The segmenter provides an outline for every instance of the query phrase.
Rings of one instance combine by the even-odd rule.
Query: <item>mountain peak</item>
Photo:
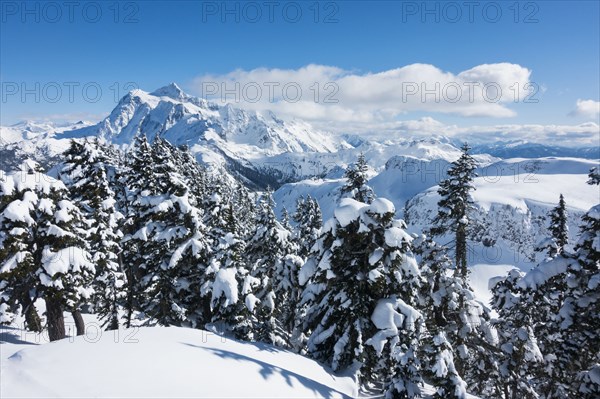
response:
[[[189,96],[183,92],[179,86],[175,83],[171,83],[167,85],[156,90],[150,94],[154,96],[161,97],[168,97],[177,100],[182,100]]]

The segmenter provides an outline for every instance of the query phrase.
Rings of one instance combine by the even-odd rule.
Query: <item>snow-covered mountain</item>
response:
[[[315,129],[306,123],[297,120],[283,121],[270,112],[265,115],[236,108],[229,104],[222,106],[186,94],[174,83],[150,93],[139,90],[133,91],[124,96],[109,116],[98,124],[62,134],[62,138],[74,138],[86,136],[97,136],[119,145],[128,146],[141,131],[151,140],[158,135],[177,145],[187,145],[203,163],[225,166],[232,172],[240,175],[259,186],[264,186],[264,183],[277,185],[284,178],[272,172],[283,168],[264,167],[272,156],[288,153],[330,153],[350,146],[342,140]]]
[[[10,163],[3,161],[0,167],[5,168],[22,159],[26,153],[42,164],[51,164],[62,151],[67,148],[69,139],[95,136],[125,147],[131,144],[135,135],[141,132],[152,140],[157,134],[176,145],[187,145],[203,163],[225,166],[233,173],[243,177],[258,186],[277,185],[286,178],[280,171],[286,168],[268,161],[272,156],[288,153],[330,153],[351,146],[342,139],[317,130],[300,120],[283,121],[270,112],[265,115],[255,112],[249,112],[229,105],[221,106],[186,94],[173,83],[150,93],[135,89],[124,96],[110,114],[102,121],[93,125],[81,123],[73,125],[58,126],[51,124],[36,124],[28,122],[1,128],[0,133],[3,146],[3,158],[17,160]]]

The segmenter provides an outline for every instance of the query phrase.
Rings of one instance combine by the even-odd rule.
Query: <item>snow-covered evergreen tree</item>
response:
[[[23,170],[5,176],[1,188],[0,240],[2,244],[0,275],[5,290],[1,295],[6,303],[21,305],[26,314],[36,298],[43,298],[46,303],[46,314],[49,336],[52,341],[64,338],[65,334],[63,310],[71,309],[83,299],[89,299],[92,291],[87,285],[94,273],[94,266],[86,249],[86,242],[80,237],[85,237],[85,229],[82,223],[83,217],[77,206],[69,200],[69,193],[63,183],[48,176],[32,170]]]
[[[206,273],[207,282],[203,288],[202,295],[210,295],[210,306],[212,313],[211,323],[208,327],[222,334],[230,334],[237,338],[250,341],[254,340],[254,332],[253,327],[258,323],[253,312],[258,300],[253,293],[256,287],[260,282],[249,274],[249,269],[245,256],[246,245],[239,235],[240,227],[235,215],[231,201],[222,211],[223,215],[223,234],[219,236]],[[217,196],[213,196],[213,200],[222,201]]]
[[[423,373],[434,387],[436,387],[436,391],[432,398],[437,399],[444,399],[449,398],[462,399],[466,398],[467,390],[466,384],[457,371],[454,362],[453,348],[443,332],[443,328],[434,328],[430,333],[425,342],[421,351],[423,355]]]
[[[127,296],[125,304],[125,310],[124,321],[125,327],[130,327],[134,313],[139,307],[139,302],[141,298],[140,281],[141,271],[139,267],[144,261],[144,255],[140,250],[141,241],[131,239],[136,232],[143,227],[143,221],[140,216],[147,211],[147,207],[143,203],[145,197],[156,191],[154,182],[152,149],[145,135],[140,134],[135,137],[132,149],[128,152],[125,164],[119,174],[119,205],[125,217],[122,228],[123,235],[122,246],[122,262],[127,278]]]
[[[288,211],[286,207],[284,206],[281,213],[281,223],[283,228],[289,231],[292,231],[292,228],[290,224],[290,216]]]
[[[455,256],[455,265],[457,272],[465,278],[468,272],[467,265],[467,239],[471,221],[469,217],[474,208],[474,202],[470,192],[474,190],[473,180],[476,175],[475,170],[477,166],[475,159],[469,154],[470,148],[466,143],[461,147],[462,153],[459,159],[453,162],[447,173],[448,178],[440,182],[438,192],[442,199],[438,203],[439,210],[433,221],[434,226],[430,232],[435,236],[443,236],[452,233]]]
[[[539,397],[536,390],[536,384],[543,367],[543,356],[537,344],[532,319],[532,312],[536,311],[532,304],[525,300],[520,283],[525,273],[513,268],[506,276],[493,279],[490,283],[493,295],[492,305],[498,314],[498,319],[493,322],[499,337],[500,357],[499,372],[489,377],[496,379],[496,384],[502,387],[503,398],[508,399],[515,397],[535,399]]]
[[[341,191],[343,194],[360,202],[370,204],[375,197],[373,190],[368,184],[368,166],[364,154],[360,153],[356,162],[348,166],[344,176],[347,180]]]
[[[428,334],[421,350],[424,359],[423,370],[423,375],[433,386],[437,388],[436,397],[443,398],[464,398],[466,394],[466,385],[456,368],[454,360],[455,349],[450,342],[457,343],[456,332],[459,328],[456,324],[461,322],[461,298],[465,289],[462,278],[451,273],[452,263],[445,250],[429,237],[420,236],[413,243],[415,253],[420,256],[420,266],[422,282],[419,298],[419,307],[423,313]]]
[[[549,231],[551,234],[552,245],[549,246],[548,251],[548,256],[552,258],[563,252],[565,247],[568,243],[568,225],[566,205],[563,195],[560,194],[559,202],[557,206],[550,211],[548,216],[550,220]]]
[[[82,211],[89,224],[86,238],[92,258],[96,266],[96,274],[92,283],[94,290],[92,301],[93,308],[106,328],[110,330],[118,328],[119,324],[118,317],[119,306],[123,304],[125,297],[125,276],[119,263],[121,233],[119,229],[119,222],[122,216],[115,208],[115,194],[109,180],[109,159],[106,147],[96,140],[92,142],[86,141],[79,143],[73,140],[64,155],[65,159],[60,174],[61,179],[69,189],[71,197]]]
[[[302,304],[307,308],[304,318],[304,332],[310,336],[307,344],[310,355],[337,370],[353,368],[362,384],[368,385],[387,380],[390,376],[389,364],[382,364],[381,359],[390,359],[396,347],[403,347],[405,351],[415,351],[408,337],[397,338],[398,325],[389,326],[377,318],[376,323],[372,319],[375,309],[382,300],[392,301],[392,309],[400,302],[409,306],[415,301],[419,282],[419,270],[410,252],[410,236],[404,232],[404,222],[394,219],[395,210],[391,202],[384,199],[377,199],[370,205],[348,198],[342,200],[335,212],[335,217],[326,224],[323,234],[317,243],[318,251],[309,258],[315,269],[303,292]],[[404,326],[407,332],[415,326]]]
[[[189,191],[185,179],[180,172],[182,166],[177,164],[177,149],[161,138],[156,137],[151,148],[143,137],[138,139],[132,158],[129,192],[130,232],[125,237],[125,250],[136,281],[135,290],[137,294],[137,308],[152,321],[164,325],[182,325],[190,313],[185,307],[189,300],[190,277],[203,275],[200,265],[207,263],[209,247],[204,238],[204,230],[201,212],[191,204],[195,202]]]
[[[233,208],[234,214],[238,221],[240,237],[243,237],[246,241],[255,232],[256,226],[255,227],[256,219],[256,197],[244,186],[240,183],[236,182],[225,187],[233,191],[231,196],[234,206]]]
[[[541,398],[548,399],[568,397],[595,398],[600,390],[598,381],[594,373],[598,370],[597,365],[600,361],[600,279],[600,254],[598,243],[600,239],[600,205],[595,205],[582,217],[581,235],[575,247],[575,254],[563,251],[553,258],[546,259],[525,275],[519,282],[520,294],[520,303],[526,303],[531,309],[531,320],[533,324],[533,331],[544,358],[543,370],[536,377],[536,392]],[[591,170],[589,184],[599,184]]]
[[[293,254],[298,250],[291,238],[292,234],[277,221],[274,212],[275,205],[273,200],[271,191],[267,190],[259,199],[256,209],[255,231],[248,243],[247,253],[252,266],[251,274],[258,282],[255,297],[258,302],[254,309],[257,319],[257,324],[254,328],[257,340],[282,346],[289,346],[290,320],[294,319],[294,310],[298,299],[297,278],[298,260],[286,257]]]
[[[421,345],[426,338],[426,333],[422,314],[399,298],[392,297],[391,300],[380,301],[372,317],[374,322],[381,331],[375,336],[382,334],[388,337],[390,348],[390,361],[386,362],[387,355],[380,359],[385,370],[391,369],[391,377],[385,387],[385,398],[392,399],[399,399],[418,398],[422,397],[422,370],[423,366],[419,355]],[[376,340],[370,339],[371,343]]]
[[[305,199],[303,196],[299,197],[296,203],[296,210],[293,216],[293,219],[296,224],[295,235],[296,240],[299,246],[298,253],[299,256],[305,259],[309,254],[313,246],[316,242],[320,235],[322,226],[323,224],[321,211],[318,202],[309,195]]]
[[[448,256],[444,247],[439,245],[429,237],[421,236],[414,241],[415,252],[420,256],[421,273],[423,282],[419,297],[419,308],[425,316],[425,321],[429,336],[427,343],[422,349],[428,361],[427,366],[423,373],[426,378],[431,379],[446,396],[463,395],[464,383],[480,394],[489,395],[494,394],[498,389],[490,379],[481,379],[484,374],[490,375],[497,372],[497,350],[494,346],[494,335],[490,323],[490,310],[478,301],[466,278],[461,274],[452,271],[452,261]],[[441,358],[448,367],[447,374],[438,375],[439,371],[436,361]],[[451,350],[452,357],[447,356],[446,350]]]
[[[572,377],[575,381],[571,387],[572,392],[576,392],[583,398],[597,397],[600,390],[600,224],[600,204],[593,207],[583,215],[579,239],[575,247],[574,261],[571,265],[568,280],[568,295],[561,309],[562,322],[561,327],[566,329],[565,334],[568,344],[566,348],[570,360],[569,364],[574,371]],[[593,168],[589,175],[588,185],[600,185],[597,170]]]

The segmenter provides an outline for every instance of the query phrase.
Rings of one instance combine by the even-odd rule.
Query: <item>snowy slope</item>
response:
[[[98,330],[89,327],[87,335],[42,345],[30,345],[8,358],[2,358],[0,397],[76,397],[80,398],[103,397],[162,398],[166,397],[223,398],[339,398],[356,396],[355,385],[351,378],[334,376],[326,369],[310,359],[268,345],[244,343],[222,338],[205,331],[173,327],[165,328],[152,327],[101,333],[98,337]]]
[[[489,280],[495,277],[504,276],[511,270],[516,268],[512,265],[499,265],[477,264],[471,267],[470,266],[469,282],[477,299],[489,307],[492,297],[492,293],[489,288]]]
[[[59,161],[59,155],[68,148],[69,142],[59,137],[62,133],[66,133],[75,130],[79,130],[91,124],[83,121],[72,124],[36,123],[37,122],[26,121],[10,126],[0,126],[0,170],[8,170],[17,168],[24,159],[28,158],[32,158],[39,162],[42,166],[51,166]]]
[[[549,210],[556,205],[560,194],[564,194],[569,212],[569,225],[572,243],[577,236],[579,219],[584,212],[600,201],[600,193],[597,187],[586,184],[588,169],[598,165],[598,161],[573,158],[553,158],[499,160],[491,158],[478,159],[481,166],[478,170],[480,177],[475,179],[476,190],[473,195],[478,208],[476,217],[489,231],[486,237],[481,236],[471,243],[471,263],[516,264],[527,270],[536,259],[533,249],[548,234],[544,218]],[[369,183],[378,196],[390,199],[394,203],[399,216],[406,219],[410,231],[418,233],[429,227],[437,211],[437,184],[444,179],[452,156],[458,156],[448,150],[441,159],[439,154],[428,156],[396,155],[387,162],[384,169],[371,178]],[[312,179],[283,185],[275,193],[274,197],[277,203],[278,213],[284,207],[293,212],[297,197],[310,195],[317,199],[321,205],[324,219],[331,218],[335,200],[339,198],[339,189],[344,183],[343,179]],[[497,241],[492,247],[483,246],[480,241],[487,237]]]
[[[533,263],[541,260],[542,254],[534,252],[534,248],[540,241],[548,236],[546,216],[549,210],[557,205],[560,193],[564,195],[568,210],[570,243],[575,242],[579,229],[580,218],[587,210],[600,201],[600,193],[597,186],[586,185],[588,169],[596,164],[592,161],[567,159],[548,162],[551,166],[533,173],[528,172],[512,175],[477,177],[474,182],[476,189],[473,196],[478,209],[473,218],[486,231],[472,240],[470,246],[471,261],[476,263],[515,264],[525,269],[529,269]],[[420,231],[430,225],[437,211],[438,196],[437,187],[433,187],[409,200],[405,215],[410,231]],[[484,245],[482,239],[491,239],[495,241],[492,246]]]
[[[57,397],[90,398],[116,397],[123,398],[286,398],[368,398],[358,391],[353,378],[333,374],[325,367],[303,356],[264,344],[247,343],[223,338],[206,331],[173,327],[154,327],[123,329],[109,332],[103,331],[93,315],[85,314],[86,335],[74,337],[73,322],[69,314],[65,313],[68,338],[52,343],[48,342],[47,333],[36,334],[19,329],[16,322],[10,326],[0,326],[0,398],[48,398]],[[436,389],[426,384],[423,388],[424,399],[429,399]],[[37,307],[42,311],[44,302],[38,301]],[[468,394],[466,399],[479,399]]]

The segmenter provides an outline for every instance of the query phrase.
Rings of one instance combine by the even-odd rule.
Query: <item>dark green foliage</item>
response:
[[[474,190],[473,180],[476,175],[475,170],[477,166],[475,159],[469,153],[470,147],[466,143],[461,147],[462,153],[459,159],[453,162],[451,167],[447,172],[448,178],[440,182],[438,192],[442,199],[438,203],[439,210],[433,221],[431,232],[435,237],[453,233],[453,240],[455,256],[455,266],[459,274],[466,278],[468,272],[467,265],[467,239],[471,221],[469,217],[474,208],[474,203],[470,192]]]
[[[368,166],[363,153],[360,153],[356,162],[356,163],[349,165],[344,176],[347,180],[345,185],[342,188],[342,193],[347,194],[352,198],[360,202],[370,204],[375,197],[372,188],[368,186]]]

